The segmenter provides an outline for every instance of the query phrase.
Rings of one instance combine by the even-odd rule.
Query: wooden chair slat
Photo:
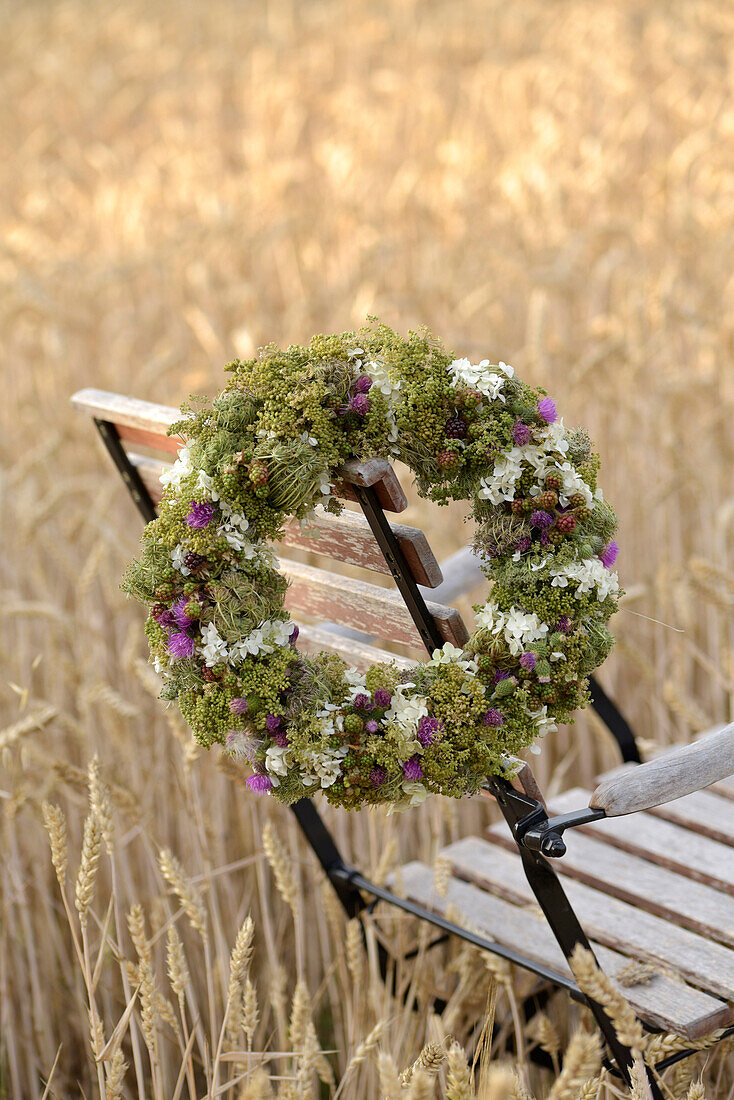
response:
[[[384,650],[315,626],[299,624],[300,628],[298,643],[299,650],[312,654],[324,651],[338,654],[351,665],[365,671],[373,663],[386,663],[392,661],[401,669],[407,669],[415,665],[415,662],[403,656],[396,655]]]
[[[280,569],[291,582],[286,597],[286,607],[295,612],[358,629],[386,641],[422,648],[421,638],[399,593],[358,580],[351,579],[286,559],[280,559]],[[470,636],[457,609],[427,601],[427,608],[435,620],[443,640],[462,647]]]
[[[713,787],[700,790],[659,806],[650,808],[647,812],[724,843],[734,846],[734,802],[716,793]],[[617,768],[600,777],[600,782],[622,774],[631,773],[638,765],[632,764]]]
[[[287,525],[280,545],[311,551],[329,556],[335,559],[390,576],[391,571],[365,517],[361,514],[345,510],[339,517],[331,515],[319,506],[305,529],[295,520]],[[413,577],[418,584],[431,588],[437,587],[442,581],[441,568],[431,550],[425,535],[420,529],[392,522],[390,526],[402,550]]]
[[[445,898],[436,894],[432,869],[419,863],[411,863],[401,869],[400,879],[405,897],[444,917],[449,906],[460,913],[465,924],[486,937],[566,976],[570,975],[569,967],[546,921],[532,909],[524,908],[488,893],[471,884],[456,878],[450,878]],[[730,1023],[732,1014],[729,1005],[664,974],[656,974],[648,981],[631,986],[614,982],[644,1021],[652,1026],[672,1031],[693,1040]],[[601,966],[612,980],[629,966],[630,958],[598,943],[591,944]]]
[[[593,888],[574,881],[568,881],[565,886],[567,896],[587,934],[607,947],[627,952],[642,961],[672,969],[693,985],[727,999],[734,999],[734,951]],[[441,853],[450,861],[454,875],[472,882],[489,891],[519,903],[536,902],[526,879],[519,854],[507,852],[485,840],[470,836],[451,845]]]
[[[338,469],[334,492],[343,499],[357,500],[353,486],[374,488],[379,502],[383,510],[396,513],[404,511],[407,506],[407,497],[391,465],[384,460],[374,459],[364,463],[348,462]]]
[[[685,877],[734,895],[734,861],[730,847],[649,814],[639,816],[608,818],[582,827],[584,831],[624,850],[677,872]],[[549,800],[551,813],[563,813],[587,804],[589,791],[577,788]]]
[[[563,834],[568,849],[563,857],[554,862],[554,869],[559,873],[576,879],[642,909],[734,947],[734,906],[730,898],[721,891],[687,879],[679,874],[581,833],[575,828]],[[514,842],[505,824],[501,823],[488,829],[488,835],[493,842],[514,851]]]

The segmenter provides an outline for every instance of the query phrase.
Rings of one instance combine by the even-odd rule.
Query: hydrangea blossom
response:
[[[170,468],[159,476],[159,482],[166,488],[172,486],[179,489],[183,480],[189,476],[193,471],[191,460],[190,450],[188,446],[183,446],[179,451],[176,459]]]
[[[551,582],[552,586],[564,588],[575,582],[577,594],[581,595],[589,593],[595,590],[597,599],[599,603],[609,596],[616,596],[619,592],[619,582],[617,573],[606,568],[597,556],[581,561],[575,561],[563,566],[551,566],[550,573],[553,578]]]
[[[469,359],[465,358],[455,359],[448,367],[452,377],[451,383],[453,387],[461,386],[478,390],[483,396],[492,401],[498,400],[505,404],[506,399],[502,391],[506,379],[514,375],[513,368],[501,362],[496,370],[490,369],[490,360],[482,360],[478,365],[472,365]]]
[[[535,642],[543,640],[549,632],[549,626],[541,621],[534,612],[526,612],[514,606],[507,612],[500,611],[490,599],[485,606],[477,615],[477,624],[486,628],[493,634],[504,638],[511,653],[518,657]]]

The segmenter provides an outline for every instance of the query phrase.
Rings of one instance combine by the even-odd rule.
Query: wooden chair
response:
[[[401,892],[370,882],[359,870],[346,864],[313,802],[303,799],[291,809],[350,917],[382,900],[530,971],[590,1007],[608,1044],[610,1068],[629,1081],[631,1053],[619,1040],[601,1005],[583,995],[567,963],[577,944],[589,947],[649,1030],[668,1029],[693,1042],[718,1027],[731,1035],[734,987],[734,780],[734,724],[642,765],[630,727],[595,682],[592,686],[593,705],[618,741],[624,766],[604,779],[593,793],[575,788],[546,804],[529,768],[524,764],[514,780],[489,779],[483,794],[496,800],[507,824],[491,826],[484,837],[468,837],[443,849],[453,871],[445,896],[436,894],[432,869],[415,861],[400,870]],[[289,611],[324,621],[302,626],[298,645],[308,651],[333,650],[358,668],[393,658],[406,667],[414,662],[377,648],[372,639],[430,651],[448,641],[461,647],[469,633],[457,609],[425,598],[431,592],[456,594],[477,580],[477,565],[464,551],[454,557],[447,581],[421,530],[388,521],[385,512],[399,513],[408,503],[393,470],[382,460],[364,464],[348,463],[339,471],[339,495],[358,502],[363,512],[346,511],[339,518],[320,511],[308,535],[296,524],[289,526],[280,548],[306,549],[394,578],[397,592],[280,557],[281,567],[291,582],[287,597]],[[73,405],[92,418],[145,521],[153,518],[161,492],[158,478],[183,442],[165,435],[179,410],[93,389],[74,394]],[[644,981],[624,980],[633,961],[651,967]],[[692,1052],[687,1048],[658,1063],[658,1071]],[[446,918],[449,905],[466,919],[466,928]],[[663,1096],[651,1073],[651,1095]]]

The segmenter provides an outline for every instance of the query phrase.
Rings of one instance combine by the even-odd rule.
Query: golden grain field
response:
[[[71,392],[88,384],[170,404],[220,386],[222,363],[268,342],[301,342],[315,332],[357,326],[372,312],[401,329],[425,323],[459,353],[505,360],[556,398],[568,421],[586,423],[603,452],[603,489],[620,514],[621,573],[628,595],[614,625],[619,645],[600,676],[648,742],[671,743],[732,717],[734,695],[734,8],[717,0],[558,0],[370,0],[152,0],[7,0],[0,9],[0,353],[2,357],[0,605],[0,1097],[202,1097],[465,1098],[472,1095],[466,1067],[488,1012],[498,1025],[493,1042],[485,1034],[479,1095],[495,1100],[618,1096],[579,1013],[559,995],[525,1025],[517,1012],[528,978],[458,945],[427,951],[426,934],[401,917],[369,922],[365,948],[358,925],[346,923],[284,809],[254,801],[156,700],[138,607],[126,604],[117,583],[140,533],[137,515],[86,422],[68,406]],[[346,855],[380,878],[407,858],[433,859],[439,846],[487,823],[487,808],[434,802],[404,817],[329,815]],[[554,788],[586,782],[615,761],[614,747],[591,716],[547,744],[535,770]],[[699,1056],[666,1076],[669,1097],[711,1098],[734,1097],[734,1063],[723,1054]],[[463,543],[462,523],[447,525],[413,497],[407,520],[435,526],[435,548],[447,554]],[[393,991],[378,979],[378,938],[420,955],[399,968]],[[563,1077],[530,1064],[529,1051],[540,1044],[554,1063],[581,1020]],[[440,1017],[431,1006],[437,992],[448,1002]]]

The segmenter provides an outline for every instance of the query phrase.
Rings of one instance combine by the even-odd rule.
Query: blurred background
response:
[[[58,1055],[55,1081],[96,1089],[84,986],[77,970],[40,815],[44,798],[61,804],[67,817],[71,883],[79,857],[89,761],[97,753],[115,805],[118,868],[100,868],[100,922],[113,893],[121,912],[118,947],[129,953],[123,912],[138,900],[160,935],[174,912],[157,866],[156,849],[170,847],[211,909],[211,967],[225,985],[228,949],[248,908],[260,934],[261,1037],[278,1025],[278,974],[294,970],[294,928],[259,853],[262,824],[272,818],[291,854],[302,913],[324,912],[313,866],[282,809],[252,803],[154,699],[139,611],[118,592],[119,576],[138,543],[140,520],[87,422],[69,408],[71,392],[91,385],[177,406],[190,392],[217,392],[223,363],[269,342],[306,342],[313,332],[357,327],[372,313],[402,330],[424,323],[460,355],[509,361],[526,381],[549,389],[569,424],[586,424],[603,454],[602,486],[620,515],[620,573],[628,594],[612,625],[619,644],[599,676],[648,744],[682,740],[732,716],[734,609],[734,9],[716,2],[424,0],[271,0],[10,2],[0,14],[0,230],[1,482],[0,785],[0,1096],[35,1096]],[[436,801],[404,819],[333,817],[347,851],[371,870],[387,850],[397,863],[479,825],[488,811]],[[613,747],[591,715],[547,743],[535,769],[548,784],[586,783],[616,760]],[[350,995],[319,985],[335,949],[325,931],[297,965],[338,1037],[350,1030],[338,1014]],[[425,526],[437,551],[450,554],[470,533],[412,497],[406,521]],[[108,1038],[124,1007],[118,980],[102,975],[97,995]]]

